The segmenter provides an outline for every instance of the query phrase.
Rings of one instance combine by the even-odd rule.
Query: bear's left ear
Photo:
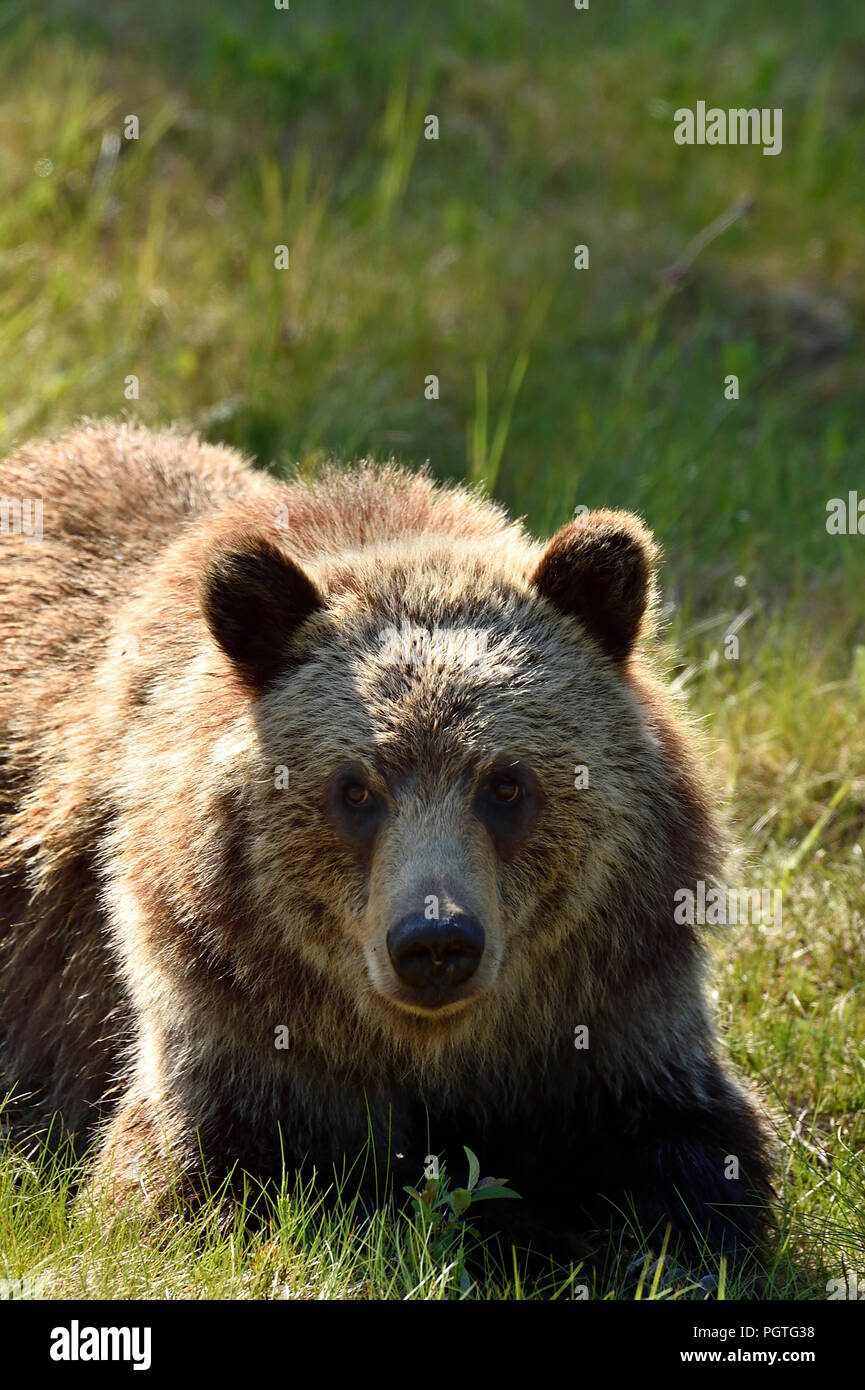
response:
[[[209,551],[200,581],[199,595],[204,618],[215,640],[253,687],[263,688],[286,664],[294,631],[311,615],[324,607],[324,598],[300,566],[265,535],[245,534],[224,539]]]
[[[623,663],[634,647],[647,611],[655,601],[655,576],[659,551],[650,533],[637,516],[621,510],[597,510],[564,527],[550,541],[531,579],[536,590],[562,612],[579,620],[600,643],[612,660]]]

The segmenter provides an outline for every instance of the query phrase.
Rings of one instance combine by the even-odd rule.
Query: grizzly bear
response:
[[[657,549],[640,519],[624,511],[592,511],[541,545],[480,493],[370,462],[279,483],[227,449],[126,424],[92,424],[23,449],[1,467],[0,496],[39,511],[41,536],[8,525],[0,539],[3,596],[0,977],[0,1093],[13,1092],[6,1125],[14,1141],[54,1127],[99,1144],[91,1182],[116,1198],[242,1170],[264,1181],[309,1163],[321,1174],[355,1157],[370,1137],[381,1170],[417,1181],[431,1153],[462,1169],[465,1144],[520,1194],[495,1216],[528,1247],[568,1255],[632,1217],[657,1244],[668,1230],[681,1247],[741,1257],[761,1241],[772,1177],[766,1121],[722,1058],[704,993],[705,945],[697,929],[674,920],[674,895],[720,873],[723,837],[687,731],[645,654],[656,607]]]

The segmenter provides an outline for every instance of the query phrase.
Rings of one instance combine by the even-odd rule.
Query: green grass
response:
[[[716,775],[744,848],[743,883],[784,885],[781,933],[727,927],[716,941],[718,1011],[734,1060],[764,1087],[776,1114],[784,1163],[778,1240],[760,1287],[770,1297],[825,1297],[827,1279],[865,1269],[865,1012],[861,971],[865,829],[865,537],[827,535],[826,502],[864,485],[865,363],[860,349],[865,253],[863,15],[845,1],[632,2],[583,12],[525,2],[415,4],[400,16],[385,2],[291,8],[151,4],[137,21],[115,7],[73,1],[0,7],[0,450],[87,415],[133,413],[150,425],[177,419],[278,469],[367,454],[430,462],[440,476],[478,478],[542,534],[565,522],[577,504],[630,506],[644,514],[664,546],[672,676],[702,720]],[[0,1161],[0,1278],[40,1277],[51,1295],[202,1297],[529,1297],[555,1287],[564,1298],[588,1275],[559,1271],[542,1290],[509,1268],[464,1280],[461,1247],[444,1254],[421,1222],[318,1211],[310,1194],[278,1199],[262,1229],[224,1230],[211,1213],[142,1244],[120,1226],[99,1237],[94,1217],[64,1200],[69,1174],[58,1159],[35,1167]],[[676,147],[672,111],[701,99],[722,106],[783,107],[784,153],[768,159],[757,149]],[[704,228],[746,196],[754,208],[702,248],[681,282],[663,276]],[[613,1266],[592,1296],[635,1296],[622,1265]],[[673,1274],[653,1290],[657,1296],[700,1297]],[[724,633],[744,614],[737,660],[724,656]],[[111,143],[129,113],[139,116],[140,139]],[[440,118],[440,140],[422,138],[427,113]],[[590,269],[573,269],[573,248],[589,245]],[[740,400],[723,398],[727,374],[740,376]],[[289,270],[274,270],[274,246],[289,247]],[[439,400],[424,397],[427,375],[439,376]],[[123,394],[134,373],[140,398]]]

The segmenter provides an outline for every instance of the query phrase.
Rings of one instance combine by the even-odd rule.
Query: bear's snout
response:
[[[409,915],[389,930],[387,937],[388,952],[395,972],[401,982],[423,996],[423,1002],[432,1007],[447,1002],[451,991],[463,984],[475,973],[483,955],[485,940],[484,930],[475,918],[467,914],[456,912],[446,918],[429,920],[422,914]]]

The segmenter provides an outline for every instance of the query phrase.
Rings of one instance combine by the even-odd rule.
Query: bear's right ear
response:
[[[224,539],[207,557],[199,589],[202,610],[211,634],[249,682],[260,690],[285,664],[289,639],[300,624],[325,605],[321,594],[301,568],[264,535]]]
[[[531,579],[537,591],[563,612],[579,620],[617,664],[627,659],[640,634],[646,614],[656,600],[655,581],[658,549],[649,531],[635,514],[607,509],[590,512],[583,518],[564,527],[550,541]]]

